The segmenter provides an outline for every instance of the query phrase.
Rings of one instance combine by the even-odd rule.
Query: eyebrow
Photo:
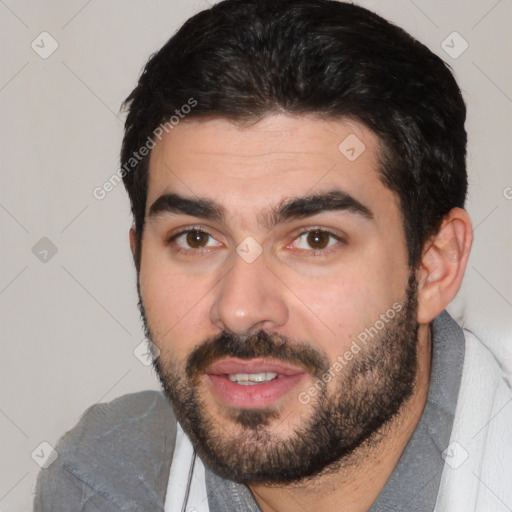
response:
[[[182,214],[206,219],[215,220],[222,222],[225,216],[224,208],[209,199],[201,198],[187,198],[173,193],[161,195],[151,206],[149,210],[149,218],[156,217],[166,213],[173,214]]]
[[[369,220],[374,218],[372,211],[353,197],[341,190],[333,190],[323,193],[288,199],[269,211],[259,216],[260,223],[269,229],[286,221],[305,218],[325,212],[334,211],[347,211]],[[217,203],[209,199],[203,198],[187,198],[174,193],[170,193],[162,195],[154,201],[149,209],[149,218],[153,218],[168,214],[181,214],[201,218],[207,220],[213,220],[223,223],[226,217],[225,209]]]

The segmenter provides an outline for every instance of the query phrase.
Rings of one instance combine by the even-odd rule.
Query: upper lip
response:
[[[242,374],[251,374],[268,372],[288,376],[305,373],[304,369],[297,366],[291,365],[278,360],[259,358],[245,360],[234,358],[219,360],[208,367],[205,372],[206,374],[219,375]]]

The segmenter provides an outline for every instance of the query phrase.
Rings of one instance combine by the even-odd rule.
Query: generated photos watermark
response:
[[[197,101],[193,98],[189,98],[187,102],[178,109],[175,110],[175,114],[169,118],[163,123],[153,130],[152,135],[148,136],[144,144],[140,147],[138,151],[133,152],[127,162],[114,173],[100,186],[95,187],[92,192],[95,199],[102,200],[119,184],[126,175],[135,170],[141,161],[150,154],[151,150],[156,146],[156,138],[161,142],[164,133],[168,133],[174,129],[192,110],[197,105]]]
[[[329,382],[337,376],[362,349],[366,345],[385,328],[386,324],[390,322],[403,308],[403,303],[395,302],[386,312],[380,315],[378,320],[371,326],[366,328],[357,335],[356,339],[352,340],[350,347],[342,354],[338,356],[336,360],[322,376],[321,378],[317,379],[311,387],[306,391],[299,393],[298,399],[301,404],[306,405],[321,391],[322,391]]]

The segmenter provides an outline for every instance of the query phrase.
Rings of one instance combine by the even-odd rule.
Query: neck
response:
[[[427,400],[430,376],[431,353],[430,330],[429,325],[421,325],[418,334],[418,371],[413,393],[403,405],[399,413],[379,431],[375,433],[369,441],[360,447],[343,463],[338,471],[326,473],[297,483],[280,486],[276,485],[255,484],[249,486],[255,498],[263,512],[294,512],[298,510],[321,510],[338,509],[342,502],[344,512],[361,512],[369,510],[386,484],[415,430],[418,424]]]

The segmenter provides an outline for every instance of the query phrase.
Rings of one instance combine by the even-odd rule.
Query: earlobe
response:
[[[430,323],[437,315],[443,311],[456,295],[460,287],[466,267],[473,239],[473,231],[469,216],[465,210],[458,208],[453,208],[444,218],[440,228],[436,235],[429,240],[424,250],[418,276],[418,323],[423,324]]]

